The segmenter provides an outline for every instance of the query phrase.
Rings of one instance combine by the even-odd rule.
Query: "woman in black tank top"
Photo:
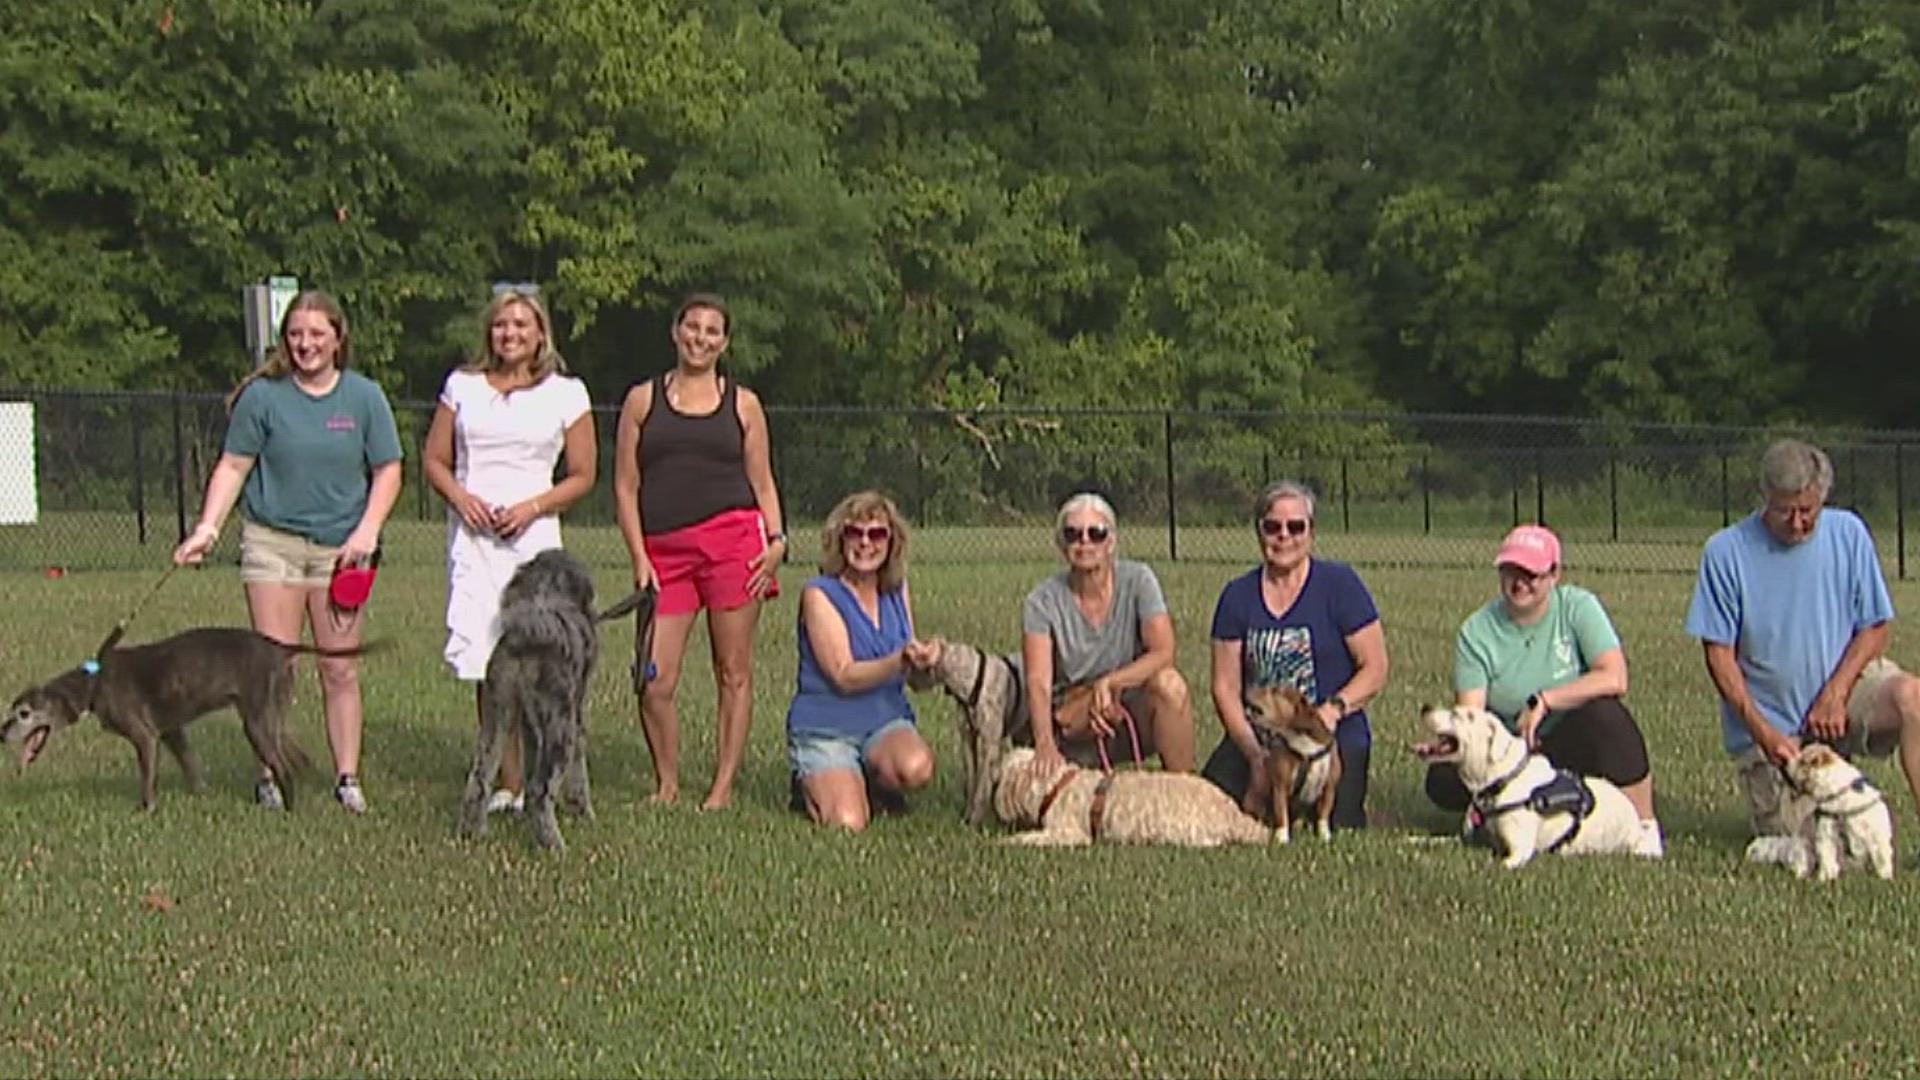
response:
[[[730,320],[723,300],[710,294],[694,294],[678,306],[671,327],[677,362],[671,371],[630,389],[618,421],[614,489],[617,519],[632,560],[635,586],[659,589],[650,657],[635,657],[642,723],[653,759],[657,787],[651,801],[672,803],[679,794],[679,717],[675,699],[688,637],[700,608],[707,608],[718,698],[717,772],[702,807],[713,810],[729,805],[751,725],[753,643],[761,602],[778,594],[777,570],[788,548],[772,471],[766,418],[756,394],[716,371],[729,340]]]

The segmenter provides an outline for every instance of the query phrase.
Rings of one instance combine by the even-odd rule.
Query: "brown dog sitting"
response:
[[[246,628],[193,629],[163,640],[129,648],[112,648],[117,632],[95,659],[23,692],[12,702],[0,733],[0,742],[18,746],[22,766],[36,760],[55,731],[72,725],[91,711],[107,729],[131,741],[138,759],[141,808],[151,810],[154,806],[158,747],[163,744],[177,760],[191,791],[202,791],[201,770],[184,733],[188,722],[224,706],[236,708],[253,751],[292,805],[291,773],[308,761],[287,730],[295,677],[291,658],[300,653],[333,656],[358,656],[367,649],[323,650],[305,645],[284,645]]]
[[[1267,754],[1266,773],[1254,776],[1242,807],[1247,813],[1262,817],[1261,801],[1270,799],[1275,843],[1289,842],[1293,806],[1311,807],[1318,832],[1323,840],[1332,839],[1330,821],[1342,768],[1333,733],[1301,692],[1292,687],[1279,686],[1248,689],[1244,698],[1246,713],[1256,739]]]

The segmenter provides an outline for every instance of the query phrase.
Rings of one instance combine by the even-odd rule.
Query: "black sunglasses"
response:
[[[843,540],[854,541],[864,538],[871,543],[878,544],[888,540],[891,532],[889,525],[877,524],[863,527],[857,524],[850,523],[843,526],[841,532]]]
[[[1306,519],[1296,519],[1282,520],[1263,517],[1259,523],[1259,530],[1264,536],[1273,537],[1278,536],[1283,532],[1292,537],[1298,537],[1306,533],[1310,527],[1310,521]]]
[[[1111,535],[1111,530],[1103,525],[1094,525],[1083,528],[1069,525],[1061,527],[1060,534],[1066,544],[1075,544],[1083,542],[1094,544],[1104,543]]]

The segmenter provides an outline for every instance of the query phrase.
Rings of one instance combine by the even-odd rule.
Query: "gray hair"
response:
[[[1060,507],[1057,514],[1055,529],[1056,535],[1065,525],[1070,515],[1083,510],[1090,510],[1102,517],[1110,531],[1117,532],[1117,519],[1113,508],[1109,501],[1099,494],[1091,492],[1080,492],[1069,497]]]
[[[1282,499],[1296,499],[1305,503],[1307,519],[1312,522],[1316,516],[1316,499],[1312,490],[1302,483],[1291,479],[1283,479],[1268,485],[1257,498],[1253,521],[1256,528],[1274,504]]]
[[[1817,447],[1800,440],[1787,438],[1775,441],[1764,452],[1760,461],[1759,479],[1762,494],[1796,494],[1816,487],[1823,501],[1830,491],[1833,481],[1833,468],[1828,455]]]

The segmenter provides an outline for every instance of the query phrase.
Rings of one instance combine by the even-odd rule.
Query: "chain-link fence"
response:
[[[1519,521],[1544,521],[1568,540],[1569,562],[1580,568],[1691,572],[1706,536],[1754,507],[1756,459],[1773,431],[1727,427],[1635,425],[1536,418],[1439,415],[1037,410],[934,411],[768,407],[776,476],[796,536],[848,491],[876,486],[893,494],[917,527],[916,558],[922,562],[1027,561],[1053,558],[1046,533],[1056,506],[1074,491],[1098,490],[1115,503],[1129,553],[1150,559],[1252,562],[1258,555],[1249,524],[1253,498],[1267,482],[1285,477],[1307,482],[1318,494],[1319,546],[1324,553],[1362,565],[1483,566],[1499,534]],[[219,452],[226,414],[219,396],[39,391],[0,393],[0,569],[152,566],[196,519],[205,480]],[[1860,512],[1873,529],[1890,573],[1906,577],[1908,469],[1920,432],[1796,431],[1826,448],[1836,464],[1834,503]],[[389,557],[438,561],[445,508],[422,480],[419,465],[432,403],[404,402],[394,406],[408,459],[408,483],[388,531]],[[597,408],[603,482],[568,516],[569,546],[598,563],[624,562],[610,494],[614,409]]]

